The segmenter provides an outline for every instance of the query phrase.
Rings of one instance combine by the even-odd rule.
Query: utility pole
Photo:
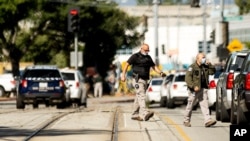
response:
[[[224,0],[220,0],[220,5],[221,9],[220,7],[221,13],[221,20],[223,23],[224,19]]]
[[[204,53],[207,53],[207,48],[206,33],[206,14],[207,0],[203,0],[203,47]]]
[[[75,68],[77,71],[78,67],[78,61],[79,63],[78,58],[78,34],[76,31],[74,34],[74,43],[75,57]]]
[[[158,10],[159,0],[153,0],[154,10],[154,20],[155,30],[154,34],[155,33],[154,37],[155,43],[154,48],[155,46],[155,61],[156,65],[159,65],[159,56],[158,41]]]

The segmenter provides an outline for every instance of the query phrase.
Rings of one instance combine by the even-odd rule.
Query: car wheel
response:
[[[165,97],[161,97],[160,102],[160,107],[165,107],[166,105],[166,97],[164,96]]]
[[[50,105],[49,101],[46,101],[45,103],[45,107],[49,107]]]
[[[167,105],[168,108],[174,108],[174,100],[173,99],[169,99]]]
[[[35,109],[39,107],[39,106],[38,102],[34,102],[33,105],[34,110]]]
[[[5,95],[5,91],[3,87],[0,87],[0,97],[6,96]]]
[[[237,99],[238,103],[237,101],[238,105],[236,106],[238,106],[237,111],[237,125],[243,125],[248,123],[247,116],[246,118],[247,112],[243,112],[246,111],[243,109],[246,109],[245,100],[246,99],[242,99],[241,96],[238,96],[238,101]]]
[[[58,109],[64,109],[65,107],[65,102],[63,102],[56,105],[57,110]]]
[[[88,102],[82,104],[86,109],[87,107],[87,103]]]
[[[223,101],[224,101],[222,97],[221,104],[221,122],[230,122],[230,111],[232,110],[227,110],[225,106]]]
[[[219,121],[221,120],[220,113],[221,104],[221,100],[219,98],[220,92],[217,88],[216,93],[216,101],[215,112],[216,120]]]
[[[232,124],[236,124],[236,120],[237,118],[236,115],[237,117],[236,112],[237,114],[236,110],[237,111],[234,99],[236,98],[234,98],[236,93],[235,89],[233,89],[232,92],[232,97],[231,95],[232,98],[231,103],[231,107],[230,122]]]
[[[23,98],[19,96],[17,96],[16,101],[16,108],[19,109],[24,109],[25,107],[25,103],[23,103]]]

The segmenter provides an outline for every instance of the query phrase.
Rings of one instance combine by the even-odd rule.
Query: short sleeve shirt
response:
[[[150,68],[154,66],[155,66],[155,64],[152,59],[151,56],[147,55],[144,55],[139,52],[134,54],[126,61],[131,65],[132,65],[133,74],[134,73],[139,74],[139,77],[143,79],[149,79]]]

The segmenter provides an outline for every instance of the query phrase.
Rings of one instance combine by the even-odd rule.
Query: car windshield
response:
[[[152,83],[152,85],[161,85],[163,80],[153,80]]]
[[[75,80],[75,76],[74,73],[70,73],[62,72],[63,79],[66,80]]]
[[[185,81],[185,75],[177,75],[175,79],[175,82],[181,82]]]
[[[32,77],[61,77],[59,72],[56,70],[52,70],[38,69],[36,70],[28,70],[23,74],[23,78]]]

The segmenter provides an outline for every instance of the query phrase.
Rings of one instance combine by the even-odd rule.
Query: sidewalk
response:
[[[0,97],[0,101],[8,101],[15,100],[17,98],[15,97]]]

